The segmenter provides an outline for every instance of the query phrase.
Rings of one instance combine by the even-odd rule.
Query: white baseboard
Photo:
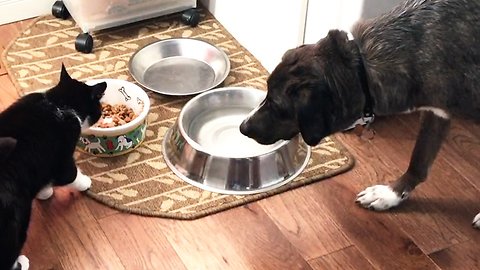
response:
[[[0,25],[9,23],[42,15],[50,14],[52,6],[55,0],[0,0]]]

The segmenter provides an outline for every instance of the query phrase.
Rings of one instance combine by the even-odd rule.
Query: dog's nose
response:
[[[247,120],[245,120],[241,123],[240,127],[240,131],[243,135],[248,136],[249,131],[250,127],[250,126]]]

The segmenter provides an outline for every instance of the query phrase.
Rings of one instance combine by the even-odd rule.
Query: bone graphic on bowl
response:
[[[125,87],[122,86],[122,87],[117,90],[124,96],[126,102],[127,101],[131,99],[131,98],[127,93]]]

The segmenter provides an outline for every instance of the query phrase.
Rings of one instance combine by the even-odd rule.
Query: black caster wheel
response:
[[[82,33],[78,35],[75,41],[75,49],[80,52],[86,53],[90,53],[92,51],[93,47],[93,40],[92,36],[88,33]]]
[[[200,20],[200,16],[199,12],[195,9],[191,9],[184,11],[182,14],[181,19],[184,24],[189,25],[193,27],[197,26]]]
[[[52,15],[56,17],[56,18],[65,19],[69,18],[70,15],[68,11],[63,2],[64,1],[57,1],[53,4],[52,9]]]

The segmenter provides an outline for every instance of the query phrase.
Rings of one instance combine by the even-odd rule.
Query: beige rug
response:
[[[224,85],[243,86],[266,89],[267,72],[255,58],[233,38],[211,14],[203,9],[201,23],[195,28],[183,25],[179,19],[179,14],[174,14],[155,19],[93,33],[95,42],[93,54],[84,54],[76,52],[74,48],[74,41],[80,30],[72,20],[60,20],[49,16],[39,18],[7,48],[1,57],[13,82],[21,95],[29,92],[48,89],[57,82],[62,61],[63,61],[72,77],[82,80],[98,78],[116,78],[133,81],[128,71],[127,66],[130,56],[144,45],[162,39],[177,37],[189,37],[201,39],[216,45],[226,52],[231,62],[231,71]],[[166,166],[162,154],[161,144],[166,130],[173,125],[182,107],[188,98],[169,97],[149,92],[152,105],[145,142],[134,151],[123,156],[111,158],[99,158],[76,152],[78,166],[93,179],[93,187],[87,194],[102,203],[119,210],[142,215],[183,219],[193,219],[224,210],[318,181],[346,171],[353,166],[353,159],[343,146],[333,138],[327,138],[319,145],[313,149],[311,160],[304,172],[288,184],[270,192],[255,195],[241,196],[224,195],[210,192],[194,187],[182,181]]]

